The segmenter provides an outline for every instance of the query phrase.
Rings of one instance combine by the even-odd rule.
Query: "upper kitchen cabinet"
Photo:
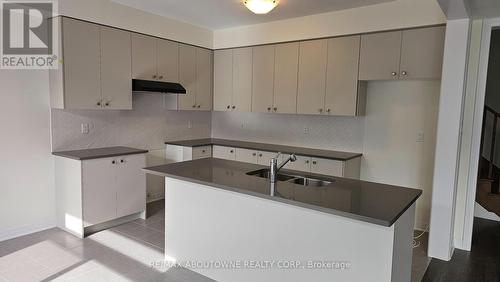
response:
[[[253,69],[252,102],[252,112],[268,112],[277,111],[277,107],[273,106],[274,87],[275,49],[275,45],[269,45],[265,46],[253,47]]]
[[[211,110],[212,106],[212,51],[192,46],[180,44],[179,71],[180,82],[186,89],[187,94],[178,96],[178,108],[181,110],[202,110],[207,111]]]
[[[401,31],[396,31],[390,32],[369,34],[361,36],[361,45],[360,56],[359,77],[360,80],[387,80],[398,79],[401,49],[401,39],[402,35]]]
[[[328,45],[326,40],[314,40],[312,41],[308,41],[300,42],[299,59],[298,84],[297,109],[297,113],[302,114],[321,114],[324,109],[324,104],[326,80],[327,60]]]
[[[132,109],[131,69],[131,37],[129,32],[106,27],[101,27],[100,37],[101,47],[101,78],[102,100],[104,108],[109,109]]]
[[[180,82],[186,90],[186,94],[178,96],[178,108],[182,110],[191,109],[195,109],[196,107],[196,51],[195,47],[187,45],[181,44],[179,50],[179,74]]]
[[[132,78],[137,79],[149,80],[157,78],[157,50],[156,39],[152,37],[147,36],[138,34],[132,34],[131,38],[132,54]]]
[[[241,48],[233,50],[233,95],[232,101],[231,110],[245,112],[251,112],[252,88],[252,69],[253,55],[252,48]]]
[[[407,79],[439,79],[441,75],[442,62],[443,58],[445,29],[442,25],[437,27],[422,28],[399,31],[361,35],[360,67],[359,80],[384,80]]]
[[[253,56],[252,48],[238,48],[239,49],[216,50],[214,56],[214,111],[236,111],[251,112],[252,90]]]
[[[228,49],[226,50],[216,50],[214,53],[214,94],[213,92],[214,99],[214,103],[213,103],[215,111],[227,111],[231,109],[232,102],[233,84],[233,51]]]
[[[400,77],[402,79],[439,79],[441,76],[444,49],[445,27],[443,26],[438,26],[438,27],[404,30],[402,33],[402,49],[401,54]]]
[[[130,34],[127,32],[86,22],[63,17],[57,17],[53,19],[61,31],[59,41],[61,45],[60,56],[62,63],[57,70],[50,70],[51,107],[65,109],[131,109],[132,105],[130,79],[131,73]]]
[[[325,103],[324,113],[331,115],[346,116],[355,116],[360,114],[364,114],[364,105],[363,107],[365,92],[364,83],[358,81],[360,40],[360,36],[343,37],[333,38],[328,40],[327,71]]]
[[[210,111],[212,108],[212,103],[213,99],[212,95],[213,87],[213,51],[206,49],[196,48],[196,97],[195,102],[197,110]]]
[[[297,88],[298,74],[299,52],[299,43],[295,42],[291,43],[279,44],[275,46],[274,89],[274,100],[273,104],[276,109],[276,113],[297,113]]]
[[[132,34],[132,78],[136,79],[164,81],[169,82],[178,82],[179,78],[179,44],[170,40],[159,39],[149,36],[138,34]]]

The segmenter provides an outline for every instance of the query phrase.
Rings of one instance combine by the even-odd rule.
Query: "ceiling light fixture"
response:
[[[244,3],[247,8],[251,11],[256,14],[267,14],[277,6],[279,1],[277,0],[245,0]]]

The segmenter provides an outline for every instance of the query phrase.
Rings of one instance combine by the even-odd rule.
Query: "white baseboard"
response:
[[[474,216],[477,217],[490,220],[499,221],[500,221],[500,217],[494,213],[488,211],[476,202],[475,205],[474,212]]]
[[[26,235],[37,232],[49,229],[54,228],[56,227],[56,223],[55,220],[51,219],[52,220],[46,220],[35,224],[22,226],[6,230],[0,230],[0,242],[11,239]]]

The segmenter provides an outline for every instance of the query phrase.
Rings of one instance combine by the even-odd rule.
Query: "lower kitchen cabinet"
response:
[[[166,149],[166,159],[168,163],[179,162],[199,159],[212,157],[212,146],[188,147],[167,144]]]
[[[271,159],[277,156],[278,152],[272,152],[241,148],[216,145],[211,146],[189,147],[168,144],[166,148],[167,153],[166,158],[168,162],[178,162],[210,157],[222,159],[269,166]],[[354,158],[349,160],[337,160],[297,155],[297,160],[294,162],[289,162],[285,165],[284,169],[327,175],[332,176],[359,179],[360,173],[361,157]],[[278,162],[289,156],[289,154],[283,153],[279,158]]]
[[[82,238],[87,233],[115,225],[144,216],[146,205],[146,177],[142,170],[146,165],[144,154],[122,156],[85,160],[76,160],[63,157],[56,157],[55,163],[56,175],[56,192],[57,226]]]
[[[297,156],[297,160],[294,162],[290,162],[284,167],[287,169],[326,175],[349,178],[359,179],[360,175],[360,163],[361,159],[360,157],[349,160],[344,161],[320,158],[315,158],[304,156]]]
[[[231,147],[218,146],[214,145],[216,146],[213,146],[213,157],[216,158],[230,160],[236,160],[236,149]]]

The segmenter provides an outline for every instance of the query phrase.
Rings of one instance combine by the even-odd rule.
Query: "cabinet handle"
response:
[[[122,158],[120,161],[120,163],[124,163],[125,162]]]
[[[236,105],[235,107],[233,104],[232,109],[236,109]]]
[[[309,164],[309,160],[306,160],[305,163],[308,164]]]
[[[318,163],[316,161],[312,161],[312,164],[315,165]]]
[[[260,153],[259,156],[260,157],[264,156]]]
[[[275,106],[273,110],[276,112],[278,110],[277,106],[276,108]]]
[[[227,109],[230,109],[230,105],[229,106],[228,104]]]
[[[402,71],[401,75],[402,74],[404,76],[408,75],[407,74],[407,72],[406,71]]]
[[[234,153],[234,150],[230,150],[230,153]]]
[[[193,105],[192,108],[196,108],[196,105]]]
[[[331,109],[329,108],[325,110],[327,111],[325,112],[330,113],[331,111]]]
[[[116,164],[116,161],[114,160],[113,159],[112,164]]]
[[[155,79],[157,78],[157,75],[153,75],[152,78]]]
[[[198,106],[197,104],[197,108],[200,108],[201,107],[200,103]]]
[[[396,72],[392,72],[391,74],[392,76],[396,76],[398,74]]]
[[[256,156],[257,154],[256,153],[252,153],[252,156]]]
[[[106,106],[110,106],[110,102],[106,102],[105,105]]]
[[[161,81],[164,77],[165,76],[159,76],[159,78]]]
[[[206,153],[206,151],[204,150],[202,150],[202,153]]]
[[[267,110],[269,113],[271,111],[271,107],[268,107]]]
[[[323,111],[323,109],[321,108],[317,110],[320,112],[318,113],[322,113]]]
[[[101,101],[98,101],[96,105],[99,106],[101,106]]]

